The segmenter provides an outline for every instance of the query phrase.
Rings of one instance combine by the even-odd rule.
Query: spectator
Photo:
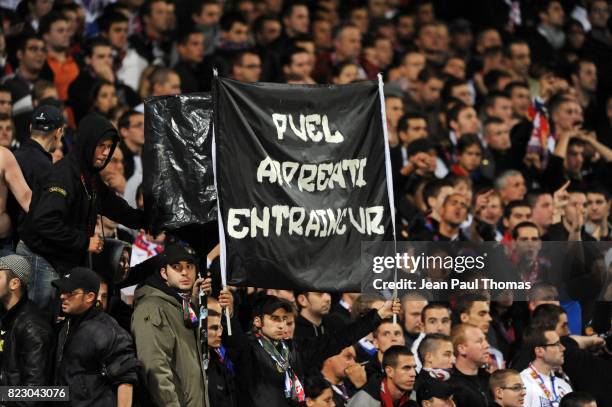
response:
[[[422,384],[417,392],[416,396],[417,402],[419,407],[454,407],[455,405],[454,400],[457,390],[443,382],[433,381]]]
[[[15,140],[15,126],[10,116],[6,115],[0,115],[0,146],[4,148],[11,149],[13,148]]]
[[[52,282],[60,293],[62,311],[66,316],[66,320],[62,323],[57,340],[58,344],[55,360],[55,385],[69,386],[71,403],[76,404],[102,406],[118,406],[131,404],[133,396],[133,385],[137,383],[138,362],[134,350],[133,341],[128,332],[122,329],[113,318],[95,307],[100,285],[100,279],[94,272],[86,268],[78,267],[72,269],[63,277]],[[105,374],[85,375],[81,372],[99,372],[101,368]]]
[[[333,399],[333,392],[331,387],[328,382],[318,375],[314,376],[308,377],[305,382],[304,388],[306,396],[306,407],[335,407],[336,405]]]
[[[85,52],[85,64],[86,68],[81,71],[78,76],[70,85],[68,90],[69,98],[76,122],[79,123],[82,118],[94,107],[94,87],[104,81],[113,85],[115,91],[117,103],[133,106],[138,103],[138,98],[134,91],[129,87],[117,81],[113,68],[113,49],[110,42],[103,38],[96,38],[87,44]],[[111,92],[109,87],[106,92]]]
[[[193,253],[180,245],[176,244],[167,247],[162,258],[163,263],[159,271],[153,274],[135,294],[135,305],[131,329],[134,336],[138,358],[144,366],[144,383],[153,402],[158,405],[173,405],[197,406],[209,404],[206,398],[206,372],[202,372],[199,345],[196,332],[197,318],[195,311],[198,305],[197,296],[204,279],[197,279],[196,259]],[[176,354],[183,356],[177,359],[170,356]],[[180,313],[174,312],[180,308]]]
[[[299,314],[296,319],[294,338],[299,339],[308,338],[321,335],[325,333],[326,329],[324,325],[324,317],[329,314],[331,306],[331,297],[329,293],[309,292],[296,293],[296,299],[299,310]]]
[[[11,255],[0,258],[0,301],[3,305],[4,311],[1,319],[2,327],[0,338],[3,344],[0,366],[3,373],[1,382],[3,386],[43,386],[51,384],[52,378],[52,351],[54,344],[54,336],[51,325],[44,317],[36,306],[27,297],[27,288],[31,272],[31,266],[25,258],[15,255]]]
[[[55,86],[56,86],[60,100],[65,101],[68,99],[68,87],[79,74],[79,68],[70,51],[70,35],[68,27],[68,20],[61,12],[53,11],[44,16],[40,22],[39,33],[45,41],[47,48],[47,63],[53,74]]]
[[[333,37],[333,52],[321,54],[317,60],[313,73],[314,79],[319,83],[327,82],[331,78],[332,68],[337,65],[343,62],[351,62],[358,65],[358,59],[361,52],[361,36],[358,27],[351,24],[345,24],[336,28]],[[359,79],[365,78],[365,74],[360,66],[359,69]]]
[[[262,70],[261,60],[258,54],[254,51],[246,50],[238,53],[235,57],[232,64],[231,73],[233,79],[243,82],[257,82],[260,78]]]
[[[415,402],[409,399],[414,386],[416,375],[414,357],[408,349],[400,345],[394,345],[385,351],[382,362],[384,373],[382,380],[376,376],[366,384],[365,388],[357,393],[349,400],[348,407],[367,407],[380,406],[389,407],[393,406],[404,407],[415,406]]]
[[[521,200],[515,200],[508,203],[504,208],[503,224],[505,228],[504,241],[510,241],[512,237],[512,233],[516,225],[522,222],[530,221],[532,216],[532,210],[527,201]]]
[[[596,399],[589,394],[585,392],[572,392],[567,394],[563,397],[559,406],[562,407],[597,407]]]
[[[8,116],[11,116],[12,112],[12,97],[10,89],[3,85],[0,85],[0,114]]]
[[[138,54],[134,48],[129,46],[128,38],[129,36],[129,18],[120,12],[114,12],[106,12],[98,19],[98,23],[101,37],[105,38],[111,45],[113,49],[113,70],[118,80],[131,88],[134,92],[138,90],[138,83],[143,71],[148,64],[147,60]]]
[[[123,154],[126,183],[125,191],[123,195],[126,200],[132,207],[136,207],[136,189],[142,181],[142,165],[141,158],[142,150],[145,141],[144,136],[144,114],[133,110],[123,114],[119,120],[118,127],[121,140],[119,147]]]
[[[49,282],[55,277],[64,274],[73,267],[87,262],[87,253],[98,253],[102,251],[104,241],[98,236],[93,236],[98,210],[92,211],[88,208],[92,205],[99,209],[100,213],[134,228],[144,227],[143,213],[132,209],[103,184],[98,172],[106,166],[119,140],[119,136],[108,120],[94,113],[87,116],[79,126],[77,147],[52,170],[43,187],[39,189],[29,212],[19,230],[21,240],[17,250],[35,265],[33,275],[30,298],[41,307],[50,307],[53,295]]]
[[[13,106],[12,111],[14,116],[22,113],[31,114],[32,108],[30,91],[31,92],[34,84],[40,77],[41,71],[45,63],[46,51],[45,43],[40,37],[33,34],[27,34],[22,37],[16,51],[16,56],[18,63],[17,68],[13,74],[4,77],[3,83],[10,91],[12,96]]]
[[[366,366],[366,371],[369,377],[383,373],[382,363],[384,352],[392,346],[397,345],[405,346],[405,341],[401,327],[399,324],[395,323],[391,320],[382,321],[382,322],[373,332],[373,339],[372,343],[377,352],[370,358],[369,362]]]
[[[503,89],[510,97],[513,115],[513,118],[519,120],[524,120],[528,118],[528,111],[531,103],[528,84],[522,82],[511,82]]]
[[[306,84],[314,84],[315,82],[311,77],[312,65],[311,67],[310,55],[304,49],[296,47],[288,50],[283,57],[282,65],[283,73],[286,78],[292,76]]]
[[[526,331],[523,344],[526,348],[531,350],[532,361],[526,369],[521,372],[521,377],[527,388],[527,393],[525,398],[524,405],[528,407],[540,405],[543,401],[553,404],[558,404],[565,394],[570,393],[572,389],[568,382],[562,378],[556,376],[556,371],[563,365],[565,348],[561,343],[558,334],[553,330],[544,329],[543,327],[533,326]]]
[[[547,231],[549,227],[553,222],[553,216],[554,210],[553,201],[553,197],[550,193],[539,190],[533,190],[527,194],[526,198],[532,209],[531,221],[535,223],[539,229],[540,235],[544,235]]]
[[[489,345],[482,330],[476,326],[466,323],[462,323],[453,327],[451,338],[456,358],[456,362],[451,374],[450,384],[460,387],[460,391],[456,395],[455,400],[459,407],[468,406],[472,407],[483,406],[487,406],[490,401],[488,390],[489,373],[481,367],[488,363],[489,353]]]
[[[113,109],[117,107],[118,100],[115,87],[112,83],[102,79],[95,81],[93,88],[91,90],[90,101],[91,111],[98,113],[108,119],[110,119]]]
[[[433,333],[425,335],[418,348],[419,359],[422,361],[422,367],[416,379],[414,388],[417,392],[422,385],[433,380],[447,381],[450,377],[450,372],[455,362],[455,357],[453,353],[453,345],[450,337],[440,333]]]
[[[587,199],[587,219],[585,223],[585,231],[598,240],[612,240],[612,228],[609,222],[610,210],[610,194],[604,188],[598,187],[593,187],[587,191],[586,195]]]
[[[498,370],[491,375],[489,382],[489,388],[494,400],[493,406],[500,407],[523,407],[526,394],[526,388],[520,375],[516,370],[510,369]]]
[[[222,15],[222,6],[218,0],[199,0],[194,2],[193,2],[190,16],[194,26],[200,29],[203,33],[205,37],[205,55],[210,55],[214,53],[216,43],[217,43],[219,35],[219,22]]]
[[[398,134],[398,124],[404,113],[404,106],[401,96],[394,94],[387,94],[385,97],[385,110],[387,127],[387,131],[389,138],[389,144],[392,149],[396,147],[400,141]],[[357,71],[355,68],[355,74]]]
[[[133,34],[129,39],[130,46],[134,48],[139,55],[151,64],[168,66],[170,54],[170,49],[171,43],[168,39],[168,34],[170,30],[170,22],[169,18],[170,8],[167,0],[147,0],[142,3],[139,11],[139,15],[143,25],[142,32]]]
[[[531,52],[528,42],[518,39],[509,42],[506,46],[505,50],[509,65],[509,71],[516,81],[527,83],[532,80],[529,75],[529,72],[531,64]]]
[[[352,62],[342,62],[332,68],[331,74],[332,78],[332,83],[339,85],[352,83],[358,80],[359,74],[359,66]]]
[[[506,170],[495,179],[495,188],[499,193],[503,204],[506,205],[511,201],[516,200],[522,200],[526,194],[527,190],[524,177],[521,173],[515,170]]]
[[[52,168],[52,158],[51,154],[56,150],[64,133],[65,119],[61,112],[56,108],[52,106],[40,106],[33,112],[33,122],[31,128],[31,137],[23,142],[19,149],[15,151],[14,155],[29,188],[34,191],[38,191],[50,173]],[[23,220],[24,212],[20,212],[19,219]],[[18,219],[13,217],[14,221]]]
[[[565,42],[565,35],[562,28],[565,22],[565,14],[560,1],[556,0],[547,0],[537,4],[537,15],[539,23],[533,30],[528,33],[527,40],[530,46],[532,52],[534,64],[542,65],[551,63],[555,64],[559,64],[559,53]]]
[[[357,390],[361,388],[366,384],[367,378],[365,368],[361,365],[355,362],[356,353],[353,346],[349,346],[342,350],[339,354],[326,359],[323,363],[321,370],[321,374],[331,386],[333,391],[333,399],[338,407],[344,407],[350,398],[354,395]]]
[[[421,318],[423,309],[428,305],[428,302],[422,294],[418,293],[409,293],[402,297],[403,324],[405,341],[406,346],[410,348],[415,340],[419,337],[420,333],[423,332],[423,322]]]
[[[174,69],[180,78],[181,86],[181,93],[199,92],[205,89],[205,85],[199,82],[204,75],[200,65],[204,59],[204,34],[199,30],[193,29],[183,33],[179,38],[177,42],[178,46],[177,48],[179,55],[179,62],[175,64]]]
[[[251,400],[249,405],[262,406],[274,403],[281,405],[289,400],[304,402],[305,398],[301,385],[304,373],[315,364],[338,353],[347,346],[355,342],[377,327],[380,321],[399,312],[399,303],[387,301],[383,307],[377,311],[373,310],[361,319],[346,327],[341,335],[328,333],[309,341],[300,342],[282,341],[285,332],[286,315],[292,312],[291,305],[274,297],[264,296],[256,305],[253,322],[257,335],[249,338],[242,333],[236,319],[232,320],[232,337],[228,336],[226,344],[230,353],[230,357],[235,361],[239,375],[238,380],[246,391],[245,398]],[[273,345],[272,341],[280,341],[280,351]],[[272,365],[270,359],[276,362]]]

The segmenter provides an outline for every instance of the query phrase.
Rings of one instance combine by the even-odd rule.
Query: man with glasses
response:
[[[197,278],[196,256],[191,250],[178,244],[167,246],[162,256],[161,269],[149,278],[135,292],[135,307],[132,319],[131,329],[135,339],[138,358],[144,366],[144,384],[154,405],[165,406],[208,406],[208,390],[206,386],[205,372],[202,372],[200,343],[197,329],[198,325],[197,302],[199,289],[204,280]],[[219,302],[223,306],[229,304]]]
[[[128,332],[121,328],[115,320],[96,306],[100,282],[98,275],[86,268],[76,267],[63,277],[51,283],[60,291],[61,309],[66,318],[62,323],[58,338],[57,349],[55,357],[55,385],[68,386],[71,405],[105,406],[130,406],[132,402],[133,384],[137,383],[138,361],[135,356],[133,341]]]
[[[18,64],[17,68],[14,73],[4,78],[3,84],[10,90],[12,96],[13,108],[13,115],[16,116],[22,113],[29,114],[32,110],[32,103],[31,92],[35,82],[40,78],[40,74],[46,60],[46,50],[45,43],[39,36],[32,34],[28,34],[23,36],[19,43],[16,53]]]
[[[496,370],[491,376],[489,380],[489,386],[494,402],[491,407],[523,407],[526,394],[526,388],[518,371],[512,369]]]
[[[532,361],[527,368],[522,371],[520,375],[526,387],[526,393],[524,407],[539,407],[544,405],[554,407],[558,407],[561,399],[564,395],[571,392],[572,388],[569,383],[557,375],[564,362],[564,354],[565,348],[561,343],[559,336],[555,330],[540,326],[530,326],[524,336],[524,346],[532,351]]]
[[[262,63],[259,54],[252,50],[240,51],[233,61],[231,71],[232,78],[238,81],[250,83],[259,81],[262,71]]]

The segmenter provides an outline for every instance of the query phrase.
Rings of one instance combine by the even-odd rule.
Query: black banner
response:
[[[217,219],[216,196],[211,154],[212,144],[212,100],[209,93],[197,94],[166,96],[150,98],[145,101],[145,143],[142,156],[143,168],[143,191],[146,210],[154,232],[164,231],[173,231],[187,227],[201,226]],[[198,227],[196,234],[202,236]]]
[[[360,263],[361,241],[393,240],[393,235],[385,156],[385,142],[379,86],[374,82],[364,82],[341,86],[310,86],[261,83],[247,84],[221,78],[214,81],[214,94],[216,174],[222,223],[222,242],[229,285],[324,291],[360,291],[362,281],[370,271]]]

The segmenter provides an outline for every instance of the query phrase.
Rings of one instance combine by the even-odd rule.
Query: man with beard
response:
[[[386,350],[383,357],[382,365],[385,373],[383,379],[377,376],[368,381],[365,387],[349,400],[348,407],[407,407],[416,406],[415,402],[409,399],[414,386],[416,375],[416,366],[413,355],[406,347],[399,345],[395,345]]]
[[[309,292],[302,293],[297,293],[296,298],[298,306],[300,310],[295,322],[295,327],[294,338],[299,339],[319,336],[327,331],[324,325],[324,317],[329,314],[331,307],[331,296],[329,293]]]
[[[53,331],[50,323],[41,314],[38,308],[27,297],[27,287],[31,272],[31,266],[25,258],[15,255],[0,258],[0,302],[4,308],[1,317],[0,345],[0,370],[2,374],[0,380],[1,386],[40,386],[50,384],[52,361],[50,357],[54,344]]]
[[[196,256],[191,250],[178,244],[167,246],[162,256],[162,264],[160,270],[145,281],[135,292],[135,306],[131,328],[135,340],[137,356],[144,366],[144,385],[155,405],[171,406],[209,406],[205,379],[206,373],[201,370],[201,353],[198,330],[197,302],[198,292],[205,279],[197,279]],[[217,345],[215,332],[213,328],[211,338],[213,345]],[[212,329],[215,325],[214,316],[209,323]]]

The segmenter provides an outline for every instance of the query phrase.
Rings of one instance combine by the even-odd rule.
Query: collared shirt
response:
[[[59,99],[65,102],[68,98],[68,86],[75,80],[79,73],[79,69],[78,65],[71,55],[67,55],[65,60],[61,61],[49,55],[47,59],[47,62],[54,74],[54,83],[57,88]]]

